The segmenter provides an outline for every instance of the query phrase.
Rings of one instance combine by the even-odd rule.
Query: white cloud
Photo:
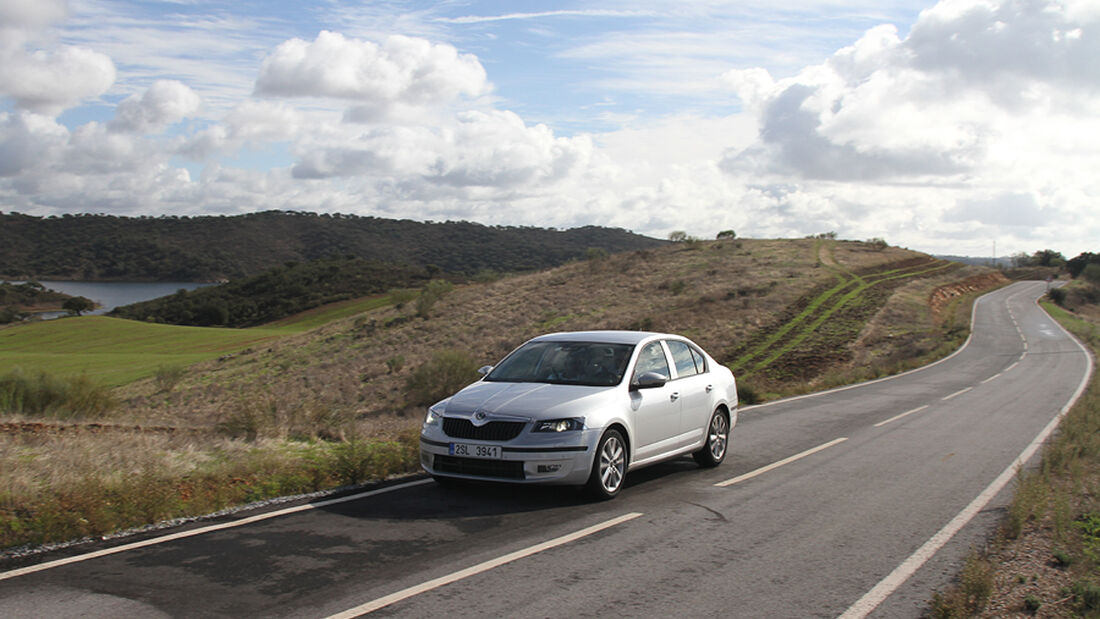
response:
[[[0,114],[0,177],[13,177],[42,166],[43,162],[52,160],[68,139],[68,131],[51,118],[27,112]]]
[[[170,125],[195,114],[199,109],[201,101],[198,95],[186,85],[174,80],[158,80],[151,85],[142,96],[133,95],[124,100],[117,106],[115,116],[108,127],[114,131],[138,133],[157,133]]]
[[[12,97],[17,107],[39,113],[54,115],[86,98],[99,95],[106,91],[116,79],[115,67],[109,58],[102,54],[80,47],[64,46],[50,50],[39,50],[28,52],[22,49],[5,48],[0,60],[0,95]]]
[[[488,92],[489,87],[484,69],[474,55],[460,54],[452,45],[432,43],[423,39],[393,35],[380,45],[370,41],[349,39],[338,33],[323,31],[311,42],[295,39],[284,42],[263,62],[255,88],[256,94],[266,96],[303,97],[321,97],[351,100],[366,106],[382,107],[397,104],[420,106],[445,105],[462,95],[475,97]]]
[[[0,3],[0,96],[10,97],[18,108],[41,114],[56,115],[86,98],[100,95],[112,85],[116,76],[115,66],[107,56],[83,47],[55,44],[47,37],[48,28],[66,15],[66,3],[55,0],[45,0],[41,2],[21,2],[17,0],[5,0]]]

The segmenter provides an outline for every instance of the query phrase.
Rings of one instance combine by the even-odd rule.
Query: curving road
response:
[[[624,492],[611,502],[587,503],[567,489],[481,486],[452,490],[418,478],[352,496],[191,525],[170,531],[171,537],[145,537],[37,558],[30,564],[0,563],[0,616],[215,616],[314,617],[353,616],[373,610],[372,616],[566,617],[695,615],[733,617],[918,617],[932,591],[948,583],[971,545],[980,545],[1003,512],[1018,457],[1029,458],[1091,374],[1092,362],[1086,352],[1035,304],[1045,284],[1018,283],[982,297],[975,306],[973,335],[967,345],[947,360],[898,377],[742,410],[724,466],[702,471],[688,458],[633,473]]]

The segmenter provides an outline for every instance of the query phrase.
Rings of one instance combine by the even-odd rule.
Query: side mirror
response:
[[[663,387],[669,379],[660,373],[650,371],[640,374],[631,386],[634,389],[647,389]]]
[[[481,366],[477,371],[480,375],[485,376],[495,368],[491,365]]]

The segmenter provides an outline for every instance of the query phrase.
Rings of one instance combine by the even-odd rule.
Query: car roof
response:
[[[635,331],[598,330],[592,331],[562,332],[543,335],[532,339],[531,341],[559,341],[582,342],[625,344],[635,345],[647,339],[655,337],[683,339],[678,336],[651,332]]]

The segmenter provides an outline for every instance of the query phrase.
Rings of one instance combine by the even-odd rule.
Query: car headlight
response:
[[[537,432],[555,432],[578,431],[584,429],[584,418],[565,418],[560,419],[541,421],[536,422],[532,431]]]
[[[444,407],[443,403],[439,403],[429,408],[423,425],[430,426],[439,425],[441,420]]]

